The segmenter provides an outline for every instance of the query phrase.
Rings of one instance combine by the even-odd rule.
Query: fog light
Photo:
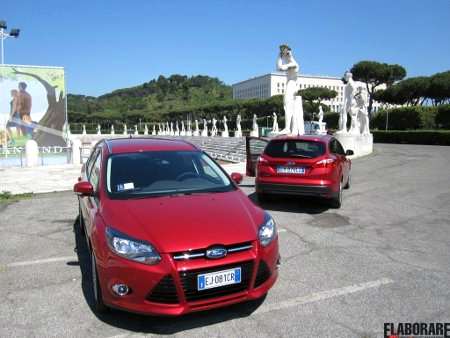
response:
[[[130,290],[128,286],[124,284],[116,284],[112,286],[112,291],[113,289],[114,293],[121,297],[124,296],[129,293]]]

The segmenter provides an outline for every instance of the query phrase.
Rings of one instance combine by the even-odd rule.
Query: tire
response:
[[[342,191],[343,189],[342,184],[342,180],[339,185],[339,190],[336,196],[335,197],[331,199],[330,203],[332,207],[337,209],[341,207],[342,205],[343,194]]]
[[[345,184],[344,189],[349,189],[351,185],[351,176],[352,175],[348,174],[348,179],[346,185]]]
[[[93,306],[94,310],[98,313],[104,313],[108,311],[108,309],[103,302],[102,294],[98,279],[97,267],[94,253],[91,250],[91,266],[92,266],[91,270],[92,280],[93,302]]]
[[[263,203],[268,201],[268,197],[267,194],[261,193],[257,193],[257,199],[259,203]]]

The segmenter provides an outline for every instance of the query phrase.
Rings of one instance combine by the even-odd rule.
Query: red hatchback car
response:
[[[92,282],[96,310],[101,311],[111,307],[145,314],[168,315],[178,315],[194,311],[205,310],[263,297],[277,280],[279,259],[278,240],[275,222],[269,214],[252,203],[236,184],[242,180],[242,175],[234,173],[231,177],[205,153],[193,145],[183,141],[152,138],[102,140],[95,146],[89,159],[82,169],[80,181],[73,187],[79,198],[80,225],[84,231],[90,251],[92,264]]]
[[[318,136],[308,136],[280,136],[272,139],[254,138],[247,138],[247,175],[256,176],[255,183],[255,189],[259,199],[262,200],[270,194],[279,194],[317,196],[329,199],[333,207],[339,208],[342,203],[342,188],[350,188],[350,180],[351,160],[346,157],[353,154],[352,149],[346,152],[338,140],[330,135]]]

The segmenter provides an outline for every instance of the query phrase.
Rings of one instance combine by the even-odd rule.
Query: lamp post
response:
[[[1,63],[3,66],[4,62],[4,40],[5,40],[9,37],[11,37],[18,38],[20,33],[20,29],[15,28],[11,29],[9,33],[7,31],[6,33],[7,25],[6,21],[2,20],[0,20],[0,30],[1,50]]]

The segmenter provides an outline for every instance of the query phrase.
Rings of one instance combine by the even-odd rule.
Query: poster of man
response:
[[[64,73],[64,69],[59,67],[19,66],[11,65],[0,65],[0,147],[23,147],[28,139],[35,139],[39,146],[61,146],[66,144],[63,130],[67,120],[66,107],[66,93]]]

